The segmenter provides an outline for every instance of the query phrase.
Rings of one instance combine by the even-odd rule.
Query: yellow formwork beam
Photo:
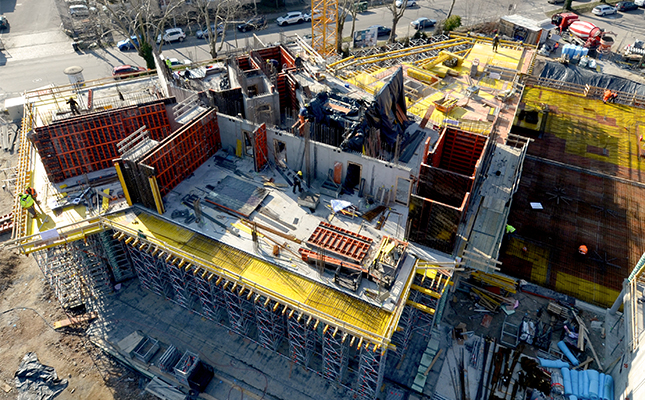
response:
[[[419,310],[430,315],[434,315],[436,310],[432,308],[416,302],[407,299],[406,304]]]
[[[441,297],[441,294],[429,289],[413,284],[412,286],[411,284],[411,289],[415,290],[427,295],[435,298],[438,299]]]
[[[358,62],[354,65],[359,66],[364,65],[372,63],[381,62],[395,59],[408,56],[425,52],[429,50],[425,48],[423,49],[419,49],[415,51],[409,51],[405,53],[396,53],[402,50],[397,50],[392,52],[384,53],[379,54],[380,58],[368,60],[361,61],[361,57],[357,59]],[[448,44],[444,44],[437,46],[431,48],[431,50],[439,50],[447,48],[468,43],[469,42],[460,42]],[[445,43],[444,41],[439,43]],[[434,45],[438,45],[435,42]]]

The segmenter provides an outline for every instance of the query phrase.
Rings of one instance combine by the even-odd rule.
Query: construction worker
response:
[[[508,224],[506,226],[506,233],[509,234],[513,234],[516,230],[517,229],[512,226]]]
[[[604,92],[603,99],[603,103],[611,102],[613,103],[618,95],[618,94],[613,92],[609,89],[606,89]]]
[[[79,115],[81,114],[79,108],[78,109],[78,104],[74,98],[70,96],[69,100],[66,101],[66,104],[69,104],[72,115]]]
[[[495,34],[493,41],[493,51],[496,52],[497,52],[500,39],[498,34]]]
[[[20,193],[20,202],[21,208],[28,210],[31,215],[35,218],[38,215],[35,209],[35,204],[36,204],[35,200],[30,194],[26,193],[22,193],[21,195]]]
[[[293,191],[294,195],[296,192],[296,188],[298,188],[298,192],[301,193],[302,193],[303,189],[302,188],[302,175],[303,177],[302,171],[298,171],[296,175],[294,176]]]
[[[296,68],[296,72],[299,72],[304,70],[304,66],[303,61],[300,55],[297,55],[294,61],[295,66]]]
[[[588,252],[588,250],[587,246],[583,244],[584,245],[580,245],[578,249],[578,253],[581,255],[586,256]]]

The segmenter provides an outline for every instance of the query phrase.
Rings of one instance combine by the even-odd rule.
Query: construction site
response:
[[[146,390],[163,399],[230,398],[232,390],[257,399],[525,399],[533,392],[590,399],[635,399],[644,394],[639,342],[643,332],[643,216],[644,95],[619,90],[613,103],[604,103],[602,88],[565,82],[551,75],[534,46],[502,40],[495,52],[490,38],[456,33],[356,52],[344,59],[314,49],[297,36],[268,47],[258,42],[249,52],[195,67],[189,81],[168,70],[158,57],[156,72],[123,80],[84,81],[81,76],[70,76],[70,85],[27,92],[12,106],[23,122],[17,138],[19,158],[15,182],[16,203],[5,228],[13,233],[4,246],[34,257],[63,309],[79,320],[92,320],[86,333],[93,343],[150,379]],[[36,191],[34,209],[22,207],[18,195],[31,187]],[[78,103],[78,114],[65,104],[71,97]]]

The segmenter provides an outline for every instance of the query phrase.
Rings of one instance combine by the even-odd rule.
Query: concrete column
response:
[[[623,303],[623,301],[627,286],[629,284],[627,279],[625,279],[623,283],[623,287],[617,298],[610,309],[609,310],[610,314],[615,315],[618,310]]]

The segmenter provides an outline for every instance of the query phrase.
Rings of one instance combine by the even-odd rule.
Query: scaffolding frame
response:
[[[347,370],[349,359],[349,341],[347,340],[348,334],[337,332],[337,329],[323,329],[322,347],[323,349],[323,374],[327,379],[338,382],[342,381]]]
[[[313,328],[309,327],[310,318],[309,321],[302,312],[298,312],[298,315],[294,317],[294,313],[293,309],[288,318],[287,324],[288,328],[289,348],[290,359],[295,363],[297,363],[307,367],[314,352],[317,337],[317,333],[315,330],[318,324],[316,323]]]
[[[261,345],[276,352],[285,337],[286,325],[284,316],[278,310],[280,304],[261,295],[257,295],[254,301],[256,314],[255,314],[258,332],[258,340]]]
[[[242,296],[245,289],[243,286],[236,292],[237,285],[234,283],[230,290],[225,290],[223,291],[226,302],[226,308],[229,319],[230,327],[234,332],[246,337],[250,337],[251,328],[255,325],[254,304]],[[225,282],[223,288],[226,289],[226,286],[231,282]]]
[[[206,271],[202,272],[197,268],[194,273],[197,292],[201,306],[202,311],[201,315],[210,320],[218,322],[223,314],[225,314],[224,294],[222,292],[222,288],[213,281],[215,275]]]
[[[359,361],[358,382],[358,394],[361,398],[366,400],[376,399],[383,381],[384,370],[387,354],[387,350],[382,350],[373,344],[371,350],[369,343],[361,348]]]

